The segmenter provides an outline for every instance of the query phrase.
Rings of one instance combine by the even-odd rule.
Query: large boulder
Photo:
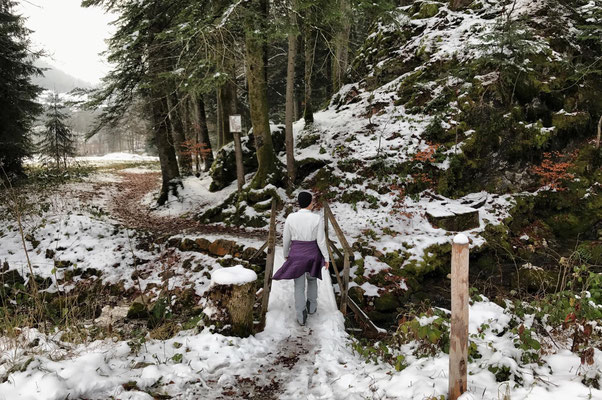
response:
[[[210,173],[212,180],[209,190],[213,192],[218,191],[228,186],[236,180],[236,167],[234,147],[234,143],[229,143],[221,148],[217,153],[215,160],[211,167]],[[255,142],[252,132],[249,135],[241,137],[241,145],[243,156],[243,165],[245,174],[253,172],[257,170],[258,166],[255,147]],[[284,125],[271,125],[272,137],[273,144],[276,154],[283,152],[285,148],[285,141]]]
[[[479,221],[479,214],[478,210],[468,206],[453,203],[449,204],[443,203],[436,203],[428,206],[426,213],[427,218],[432,225],[450,231],[463,231],[478,228],[480,224]]]

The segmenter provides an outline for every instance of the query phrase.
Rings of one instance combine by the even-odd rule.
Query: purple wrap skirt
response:
[[[317,241],[304,241],[292,240],[288,258],[273,276],[273,280],[294,279],[303,275],[307,272],[313,277],[321,279],[321,270],[324,263],[324,258],[318,246]]]

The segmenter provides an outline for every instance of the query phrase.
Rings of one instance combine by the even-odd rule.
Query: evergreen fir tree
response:
[[[66,169],[67,165],[67,159],[75,155],[74,135],[65,122],[68,116],[64,111],[65,107],[61,101],[57,93],[53,93],[50,97],[50,102],[46,115],[47,119],[45,124],[45,128],[42,141],[38,144],[40,154],[47,159],[53,159],[57,168],[60,168],[61,162]]]
[[[42,89],[31,83],[31,77],[42,72],[32,64],[39,54],[30,52],[28,37],[30,31],[24,27],[22,18],[14,13],[13,8],[16,3],[9,0],[0,0],[0,164],[3,170],[0,174],[0,181],[17,177],[23,175],[22,159],[31,155],[32,147],[29,131],[35,118],[41,111],[41,106],[36,102],[36,98]]]

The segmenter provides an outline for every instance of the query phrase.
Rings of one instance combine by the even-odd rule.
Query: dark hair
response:
[[[298,202],[300,207],[302,208],[306,208],[310,205],[312,200],[312,194],[308,192],[304,191],[299,193],[298,198]]]

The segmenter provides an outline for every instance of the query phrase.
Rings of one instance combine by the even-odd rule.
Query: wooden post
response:
[[[454,237],[452,248],[451,271],[451,321],[450,338],[449,361],[449,400],[455,400],[463,394],[467,388],[467,363],[468,333],[469,313],[468,302],[469,298],[468,283],[469,261],[469,242],[467,237],[463,234],[459,234]]]
[[[238,192],[241,193],[244,185],[244,172],[242,150],[240,134],[242,130],[241,115],[229,115],[229,126],[230,130],[233,134],[233,138],[235,151],[235,155],[237,178]]]
[[[341,303],[340,310],[344,316],[347,311],[349,281],[350,259],[350,255],[348,251],[345,251],[344,257],[343,278],[343,289],[341,293]]]
[[[264,329],[265,325],[270,293],[272,284],[272,277],[275,255],[275,250],[276,234],[275,230],[276,220],[276,199],[273,197],[272,203],[270,224],[269,228],[268,247],[264,280],[263,297],[262,302],[261,313],[260,330]]]

